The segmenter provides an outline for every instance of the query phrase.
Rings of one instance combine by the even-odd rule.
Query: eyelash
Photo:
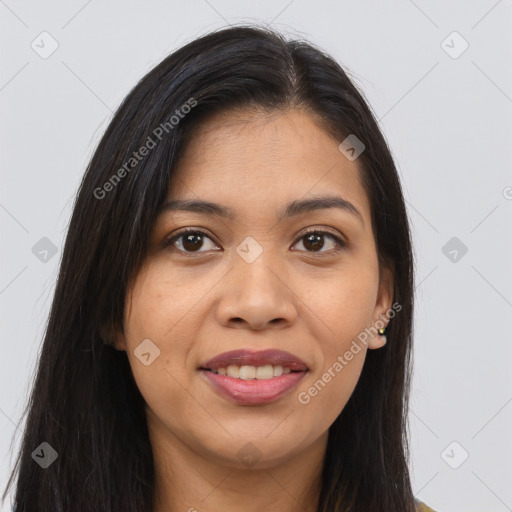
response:
[[[295,245],[308,235],[312,233],[326,235],[334,240],[336,244],[336,248],[330,251],[319,252],[311,251],[300,251],[319,255],[320,257],[335,254],[337,254],[346,248],[346,243],[333,233],[329,231],[323,230],[316,228],[309,228],[299,236],[292,245]],[[188,234],[198,234],[206,237],[216,243],[207,232],[196,228],[185,228],[174,235],[164,240],[163,245],[164,248],[171,246],[180,238]],[[184,254],[193,256],[207,251],[185,251],[172,247],[175,249]]]

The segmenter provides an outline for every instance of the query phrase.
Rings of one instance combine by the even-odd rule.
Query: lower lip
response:
[[[305,375],[307,371],[292,372],[268,379],[250,379],[246,380],[217,374],[211,371],[201,370],[201,372],[215,390],[225,397],[240,405],[254,405],[274,402],[289,393],[299,382]]]

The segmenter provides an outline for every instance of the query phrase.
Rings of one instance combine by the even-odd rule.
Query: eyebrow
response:
[[[283,210],[277,217],[281,220],[317,210],[338,208],[358,218],[364,226],[364,220],[362,215],[356,207],[350,202],[340,196],[326,196],[300,200],[295,200],[287,204]],[[158,215],[171,211],[184,211],[202,214],[218,216],[233,220],[236,216],[233,210],[225,206],[208,201],[191,199],[177,199],[168,201],[161,206]]]

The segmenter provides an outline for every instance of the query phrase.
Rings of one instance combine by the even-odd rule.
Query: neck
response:
[[[212,453],[211,457],[193,450],[184,442],[179,439],[154,418],[148,417],[148,425],[153,452],[155,475],[154,502],[153,512],[239,512],[242,504],[244,512],[259,512],[263,510],[270,512],[316,512],[320,491],[320,479],[327,440],[327,432],[311,445],[302,451],[281,462],[265,462],[263,458],[253,467],[241,468],[238,461],[221,460]]]

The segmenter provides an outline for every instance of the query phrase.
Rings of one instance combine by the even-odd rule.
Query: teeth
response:
[[[257,367],[255,370],[255,377],[256,379],[265,380],[274,377],[274,369],[272,365],[264,365],[266,366]]]
[[[227,369],[227,374],[229,377],[238,378],[239,378],[239,375],[240,367],[235,365],[229,365]]]
[[[254,366],[246,365],[242,366],[230,365],[226,368],[218,368],[218,370],[211,370],[220,375],[226,375],[230,377],[243,379],[244,380],[256,379],[260,380],[264,380],[290,373],[291,369],[287,367],[283,368],[281,365],[272,366],[274,365]]]
[[[244,380],[255,379],[256,377],[256,367],[252,366],[241,366],[239,370],[239,378]]]

